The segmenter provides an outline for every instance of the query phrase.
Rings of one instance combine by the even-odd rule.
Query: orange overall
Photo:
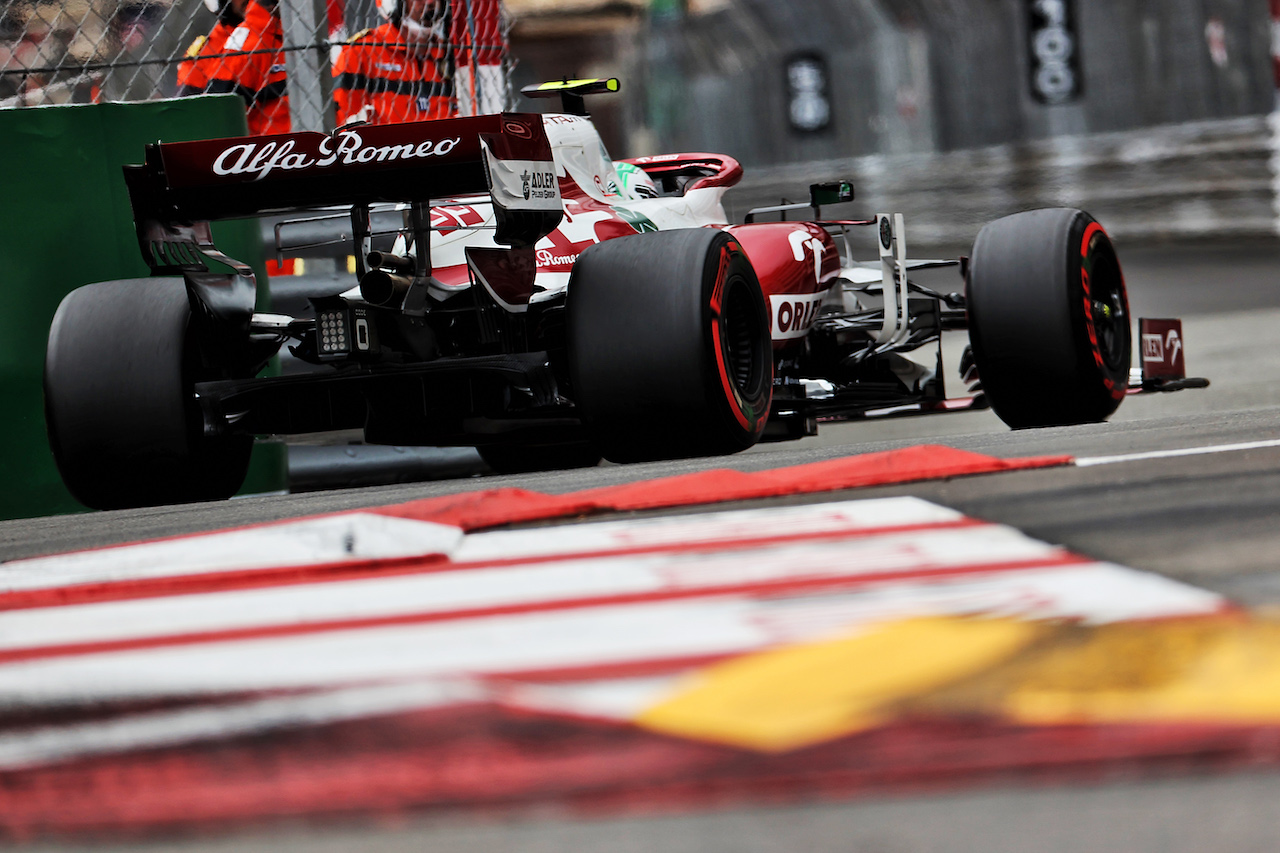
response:
[[[224,52],[255,51],[250,53],[226,57],[207,86],[205,92],[239,94],[246,101],[249,132],[254,135],[290,132],[291,124],[283,52],[283,30],[279,17],[257,2],[252,2],[247,9],[244,22],[231,33],[224,46]]]
[[[182,97],[203,93],[210,81],[215,76],[224,59],[222,55],[226,41],[236,27],[219,20],[207,36],[200,36],[192,42],[177,70],[178,95]]]
[[[334,67],[335,87],[334,95],[339,125],[357,118],[366,118],[372,123],[390,123],[445,118],[456,114],[453,86],[448,70],[445,45],[433,45],[421,52],[406,44],[398,28],[389,22],[358,34],[348,41]]]

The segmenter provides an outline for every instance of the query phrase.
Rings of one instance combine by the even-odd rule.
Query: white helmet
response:
[[[613,164],[619,179],[622,195],[629,200],[635,200],[659,197],[659,192],[654,181],[644,170],[634,164],[618,161]]]

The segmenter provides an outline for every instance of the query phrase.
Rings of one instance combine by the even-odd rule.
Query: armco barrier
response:
[[[725,198],[731,220],[740,221],[748,208],[778,203],[779,198],[805,201],[809,182],[849,178],[855,182],[858,213],[899,212],[906,214],[909,244],[960,246],[969,244],[985,222],[1028,208],[1066,206],[1090,210],[1117,238],[1134,239],[1277,237],[1280,181],[1280,113],[1155,127],[1123,132],[1058,137],[1032,142],[948,152],[868,156],[748,170],[745,180]]]
[[[47,443],[43,413],[42,376],[46,338],[53,315],[63,296],[78,286],[95,281],[146,276],[149,272],[139,252],[121,165],[141,162],[144,144],[159,140],[176,141],[244,134],[246,128],[242,100],[232,95],[141,103],[0,110],[0,158],[6,169],[4,205],[0,205],[0,279],[3,283],[4,309],[0,314],[0,396],[5,400],[5,416],[0,422],[0,450],[4,487],[0,492],[0,518],[27,517],[82,510],[62,485]],[[228,253],[261,268],[262,249],[257,224],[248,221],[220,223],[214,228],[218,246]],[[266,444],[255,456],[249,483],[254,492],[285,488],[284,447]]]

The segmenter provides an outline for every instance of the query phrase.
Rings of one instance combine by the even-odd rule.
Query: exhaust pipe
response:
[[[360,281],[360,292],[363,300],[371,305],[379,307],[399,307],[403,302],[413,282],[412,278],[378,269],[371,269]]]
[[[406,274],[413,274],[415,270],[415,265],[412,259],[389,253],[378,251],[371,251],[366,257],[366,262],[369,269],[374,270],[385,269],[395,273]]]

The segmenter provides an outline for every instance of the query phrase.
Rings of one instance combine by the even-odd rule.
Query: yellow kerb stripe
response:
[[[636,722],[643,727],[668,734],[773,752],[795,749],[872,728],[892,716],[893,704],[972,676],[1000,663],[1052,629],[1039,624],[1006,619],[967,619],[921,618],[885,624],[850,637],[790,647],[737,659],[701,671],[681,693],[644,712]]]
[[[1142,625],[1105,626],[1092,632],[1086,641],[1049,650],[1035,661],[1035,666],[1007,691],[1002,706],[1005,716],[1026,724],[1123,723],[1154,722],[1280,724],[1280,624],[1265,620],[1230,619],[1183,620]]]

